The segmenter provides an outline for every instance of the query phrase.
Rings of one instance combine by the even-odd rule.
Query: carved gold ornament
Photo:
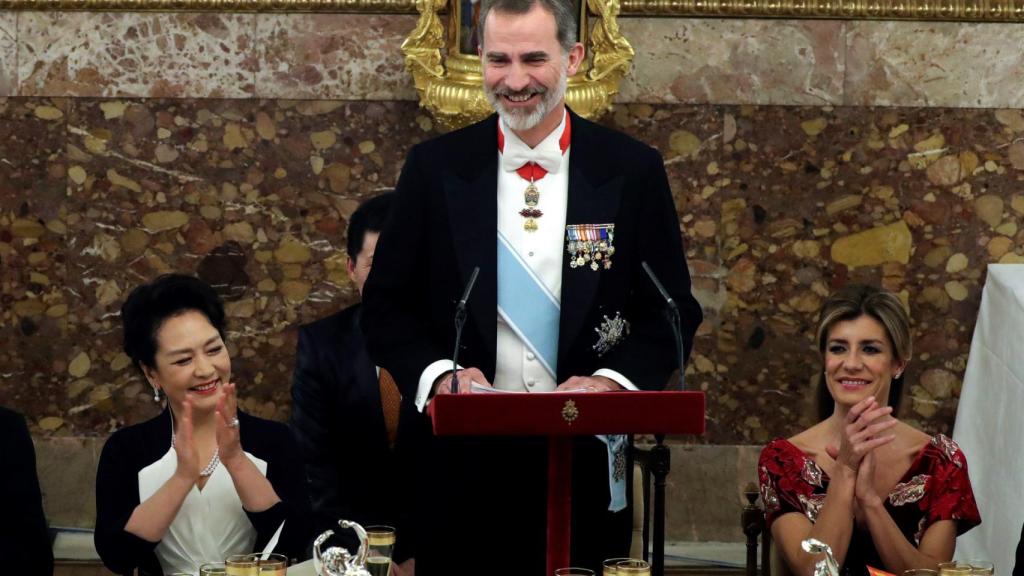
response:
[[[769,17],[803,19],[830,19],[861,20],[865,19],[985,22],[1024,22],[1024,0],[994,0],[976,1],[954,0],[630,0],[621,0],[621,15],[625,17],[644,16],[754,18]],[[160,11],[171,12],[178,11],[226,13],[235,12],[303,12],[379,14],[421,14],[417,0],[0,0],[0,10],[57,11]]]
[[[574,401],[570,399],[566,401],[561,412],[562,418],[570,425],[577,419],[580,413]]]
[[[475,36],[478,32],[474,4],[465,0],[416,0],[416,6],[420,17],[417,25],[402,45],[407,67],[413,77],[421,102],[443,129],[448,130],[459,128],[480,120],[494,112],[484,95],[481,64],[475,49]],[[586,48],[587,57],[577,74],[569,79],[566,94],[566,103],[577,113],[586,118],[597,118],[609,109],[622,79],[629,70],[634,52],[628,41],[619,32],[617,18],[619,11],[619,0],[586,0],[580,7],[580,40]],[[447,7],[449,28],[445,28],[439,13]],[[587,20],[593,20],[592,29]]]
[[[636,16],[696,16],[752,18],[761,17],[839,19],[858,20],[862,19],[1003,22],[1024,22],[1024,0],[995,0],[981,1],[957,0],[709,0],[622,0],[623,15]]]
[[[0,0],[0,10],[61,11],[114,11],[211,12],[220,13],[243,12],[306,12],[411,14],[415,12],[414,0]]]

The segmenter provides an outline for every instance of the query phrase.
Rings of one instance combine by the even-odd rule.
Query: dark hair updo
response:
[[[202,313],[225,341],[226,323],[223,305],[215,290],[205,282],[193,276],[173,273],[161,275],[150,283],[139,285],[130,293],[121,308],[124,339],[123,344],[124,351],[141,371],[143,366],[154,368],[157,348],[157,333],[166,320],[192,310]]]

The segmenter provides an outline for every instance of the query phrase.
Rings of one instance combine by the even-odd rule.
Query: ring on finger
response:
[[[227,427],[232,428],[238,428],[239,426],[239,420],[237,416],[233,418],[228,422]]]

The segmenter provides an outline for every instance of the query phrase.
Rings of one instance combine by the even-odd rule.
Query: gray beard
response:
[[[488,101],[497,112],[502,121],[511,129],[515,131],[525,131],[536,127],[562,100],[567,89],[567,70],[563,70],[558,83],[554,90],[545,92],[541,96],[540,101],[532,112],[526,113],[514,113],[505,109],[498,95],[492,90],[485,86],[485,94]]]

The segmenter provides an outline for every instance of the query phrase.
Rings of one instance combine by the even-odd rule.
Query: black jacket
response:
[[[330,528],[339,533],[337,521],[343,519],[356,521],[363,525],[381,524],[397,526],[398,542],[393,559],[400,562],[408,557],[412,532],[403,528],[403,504],[411,480],[401,458],[408,427],[402,425],[409,417],[400,416],[399,440],[394,448],[389,446],[382,409],[377,371],[366,350],[360,325],[361,307],[357,304],[300,328],[292,388],[292,412],[289,424],[305,464],[317,535]],[[343,542],[354,552],[354,538],[348,537]]]
[[[149,542],[123,530],[139,502],[138,472],[163,457],[171,444],[171,413],[166,408],[160,415],[148,421],[119,430],[108,439],[101,454],[96,478],[96,527],[94,536],[96,548],[105,566],[116,574],[131,574],[135,568],[145,573],[158,575],[163,572],[153,550],[160,542]],[[238,411],[242,449],[267,462],[267,477],[281,501],[265,511],[257,513],[246,512],[257,533],[254,550],[262,550],[283,520],[287,521],[275,551],[297,559],[305,558],[310,539],[309,520],[309,507],[302,465],[290,433],[284,425],[259,418]]]
[[[36,459],[31,437],[23,417],[16,412],[0,407],[0,467],[4,472],[0,476],[0,491],[5,499],[3,519],[0,523],[0,557],[5,566],[13,573],[29,576],[50,576],[53,572],[53,560],[52,549],[42,505],[41,494],[36,469]]]
[[[460,365],[479,367],[490,381],[494,378],[497,321],[497,116],[493,116],[469,127],[417,145],[410,152],[397,185],[398,198],[390,220],[380,238],[364,296],[364,328],[371,357],[394,374],[406,400],[412,402],[421,372],[432,362],[450,357],[454,343],[453,318],[455,305],[475,265],[480,267],[480,275],[469,301],[469,316],[463,336]],[[616,370],[642,389],[663,389],[677,364],[674,339],[664,315],[665,303],[640,266],[646,260],[681,308],[685,349],[688,353],[703,313],[690,291],[690,278],[682,245],[679,221],[660,154],[642,143],[572,114],[569,184],[566,225],[615,223],[615,252],[611,269],[594,272],[588,267],[570,268],[568,258],[563,258],[561,309],[557,382],[575,375],[591,375],[598,367]],[[593,348],[604,316],[614,317],[619,312],[630,324],[630,336],[601,358]]]

